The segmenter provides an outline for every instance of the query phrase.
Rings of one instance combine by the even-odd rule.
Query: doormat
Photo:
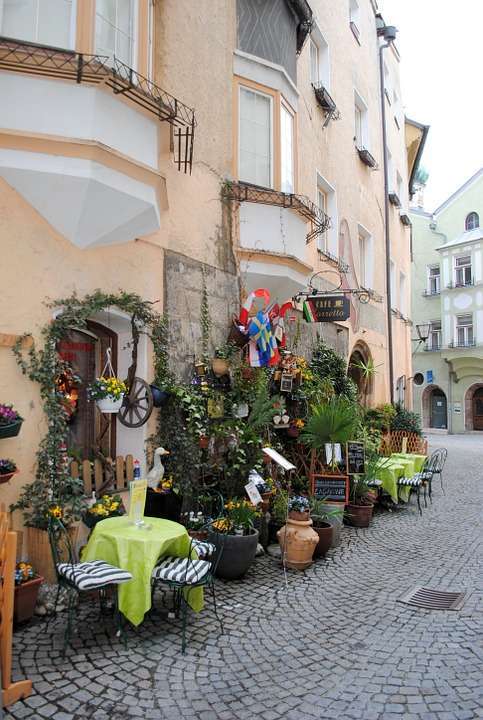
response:
[[[462,607],[466,592],[449,592],[437,590],[417,586],[397,600],[399,602],[416,607],[432,610],[458,610]]]

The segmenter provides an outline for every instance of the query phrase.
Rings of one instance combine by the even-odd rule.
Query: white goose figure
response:
[[[167,450],[162,447],[160,447],[155,450],[154,455],[154,461],[153,466],[147,475],[147,483],[149,488],[155,489],[162,480],[164,476],[165,469],[161,461],[162,457],[171,454]]]

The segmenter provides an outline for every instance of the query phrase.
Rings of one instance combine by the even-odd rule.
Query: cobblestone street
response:
[[[137,630],[129,629],[127,650],[100,623],[93,627],[96,617],[92,604],[82,611],[81,633],[63,661],[61,651],[64,618],[60,616],[48,626],[42,621],[14,634],[14,676],[32,678],[35,690],[31,697],[13,706],[5,717],[68,720],[87,718],[118,720],[131,718],[223,720],[328,718],[373,720],[398,717],[408,720],[468,720],[483,717],[481,698],[483,654],[478,633],[478,608],[482,587],[478,583],[478,548],[481,532],[483,436],[432,436],[432,447],[447,445],[449,455],[444,475],[445,495],[436,480],[431,504],[419,518],[414,498],[409,508],[378,514],[369,530],[344,529],[342,545],[303,574],[289,573],[287,591],[281,568],[272,556],[258,559],[243,582],[218,583],[218,599],[226,630],[220,636],[209,598],[200,616],[190,615],[187,655],[180,655],[180,625],[157,616],[148,620]],[[460,611],[429,611],[407,607],[396,600],[415,585],[467,593]]]

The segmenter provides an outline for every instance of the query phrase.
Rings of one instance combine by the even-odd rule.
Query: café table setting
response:
[[[408,502],[411,488],[406,485],[398,485],[399,478],[404,477],[411,477],[421,470],[426,459],[426,455],[407,453],[394,453],[388,457],[380,459],[377,469],[377,479],[381,481],[381,488],[390,496],[394,503],[398,503],[399,501]]]

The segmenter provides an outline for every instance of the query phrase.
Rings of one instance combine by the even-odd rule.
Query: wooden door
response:
[[[483,388],[479,388],[474,393],[472,402],[473,406],[473,429],[483,431]]]

